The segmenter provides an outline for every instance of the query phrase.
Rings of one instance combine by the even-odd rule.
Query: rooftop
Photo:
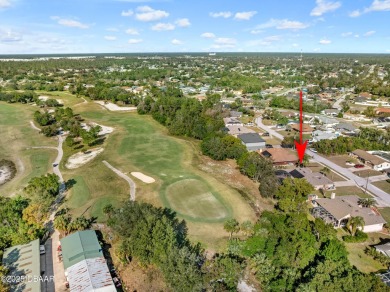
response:
[[[88,291],[111,292],[115,292],[117,291],[115,287],[104,257],[83,260],[67,269],[67,277],[71,291]]]
[[[61,240],[62,253],[64,266],[65,270],[74,265],[84,260],[89,259],[101,257],[103,256],[102,249],[98,241],[96,234],[94,230],[87,230],[83,231],[79,231],[67,236]]]
[[[351,195],[347,196],[340,196],[333,199],[325,198],[314,200],[330,213],[338,220],[340,220],[344,218],[362,216],[366,225],[371,225],[383,223],[386,223],[386,220],[377,212],[370,208],[362,207],[358,204],[359,197],[355,195]]]
[[[275,163],[292,162],[296,162],[298,159],[296,152],[288,149],[282,148],[268,148],[270,149],[265,149],[261,154],[265,157],[270,158]]]
[[[240,140],[246,144],[251,143],[259,143],[264,142],[265,144],[265,140],[262,139],[258,133],[245,133],[237,136]]]
[[[293,170],[289,173],[295,178],[305,178],[311,185],[316,186],[322,186],[326,185],[333,184],[333,181],[332,181],[328,178],[322,174],[318,172],[313,172],[308,168],[298,168]]]
[[[387,161],[381,158],[367,152],[363,150],[359,149],[356,150],[355,149],[352,153],[362,159],[370,162],[374,165],[379,165]]]
[[[243,126],[237,125],[231,125],[233,126],[228,126],[225,128],[229,135],[235,135],[247,133],[255,133],[255,131],[251,129],[247,128]]]
[[[40,258],[40,253],[39,249],[40,243],[38,239],[27,244],[14,246],[7,249],[5,249],[2,262],[3,262],[3,266],[10,270],[8,276],[18,277],[22,276],[33,277],[38,277],[41,275]],[[26,282],[22,282],[11,285],[11,291],[41,291],[41,281],[28,281]]]

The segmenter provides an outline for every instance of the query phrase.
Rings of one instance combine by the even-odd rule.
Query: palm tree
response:
[[[241,231],[247,236],[248,236],[252,235],[253,231],[253,225],[251,221],[247,220],[248,221],[244,221],[240,226]]]
[[[54,227],[60,231],[60,233],[64,232],[66,236],[69,231],[69,226],[71,221],[71,217],[68,215],[62,214],[64,215],[57,216],[54,220]]]
[[[369,208],[375,205],[376,205],[376,203],[375,199],[371,198],[359,198],[358,203],[360,205],[363,207],[365,207]]]
[[[330,174],[331,172],[331,171],[328,167],[324,166],[326,167],[322,168],[320,172],[326,176]]]
[[[359,227],[364,227],[365,223],[364,219],[360,216],[356,216],[358,217],[351,217],[349,218],[347,223],[346,226],[351,233],[352,236],[355,236],[356,232]]]
[[[231,239],[233,234],[233,233],[237,233],[240,229],[240,228],[239,224],[237,220],[233,218],[234,219],[227,220],[224,225],[224,229],[228,232],[230,233],[229,239]]]

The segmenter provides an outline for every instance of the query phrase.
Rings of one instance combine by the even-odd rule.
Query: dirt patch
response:
[[[136,111],[137,109],[137,107],[121,107],[115,104],[109,102],[105,103],[104,101],[94,101],[109,110],[112,111]]]
[[[87,131],[88,131],[93,127],[97,126],[97,125],[101,127],[101,131],[98,133],[101,137],[102,136],[112,133],[114,130],[114,128],[106,126],[101,125],[94,122],[90,122],[92,123],[81,123],[81,127]]]
[[[42,95],[37,98],[42,101],[46,101],[51,97]]]
[[[12,161],[2,159],[4,160],[0,160],[0,186],[11,180],[15,177],[17,170],[15,165]]]
[[[65,166],[69,169],[75,169],[80,167],[92,160],[99,154],[103,152],[104,148],[94,148],[96,149],[91,149],[85,152],[79,152],[69,157],[69,158]]]
[[[148,184],[156,182],[155,181],[155,179],[151,177],[147,176],[140,172],[131,172],[131,175],[135,177],[143,182]]]
[[[241,195],[250,205],[254,211],[258,214],[265,210],[272,210],[274,203],[270,199],[266,199],[261,197],[258,190],[259,184],[253,181],[249,178],[241,174],[234,160],[220,161],[215,161],[208,157],[207,156],[199,155],[199,160],[198,167],[202,170],[212,175],[221,181],[225,183],[238,191]]]
[[[171,291],[163,281],[164,278],[162,274],[157,268],[152,266],[143,268],[134,260],[129,264],[125,268],[119,272],[120,277],[127,291]]]

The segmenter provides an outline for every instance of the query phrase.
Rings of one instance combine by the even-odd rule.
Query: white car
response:
[[[41,255],[45,254],[46,250],[45,252],[45,246],[44,245],[40,245],[40,249],[39,247],[40,251],[40,255]]]
[[[314,153],[317,153],[318,151],[314,148],[313,148],[308,149]]]

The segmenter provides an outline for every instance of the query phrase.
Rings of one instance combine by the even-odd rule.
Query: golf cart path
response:
[[[105,165],[119,176],[128,182],[130,186],[130,199],[131,201],[135,201],[136,185],[134,181],[128,176],[119,170],[115,168],[110,164],[106,161],[102,161]]]
[[[41,131],[41,129],[36,126],[33,121],[30,121],[30,124],[32,128],[38,131]]]

